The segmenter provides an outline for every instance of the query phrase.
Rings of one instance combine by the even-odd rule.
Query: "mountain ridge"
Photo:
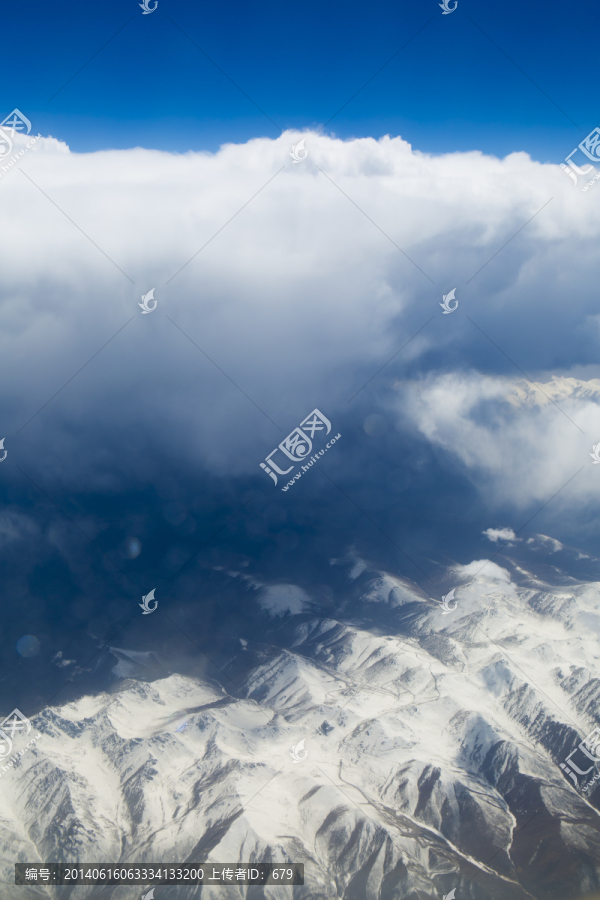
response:
[[[11,882],[13,861],[104,860],[115,862],[255,861],[304,862],[305,886],[252,888],[249,897],[434,899],[456,887],[457,898],[565,900],[600,888],[600,789],[578,791],[558,766],[598,722],[597,636],[600,630],[600,585],[562,572],[571,582],[532,588],[540,552],[553,559],[566,550],[539,540],[533,547],[525,541],[510,548],[519,559],[499,554],[483,567],[450,566],[441,587],[454,583],[455,610],[449,613],[422,588],[402,576],[349,562],[346,603],[336,611],[273,612],[260,640],[232,637],[219,648],[221,680],[168,671],[172,661],[162,659],[163,675],[152,678],[148,665],[161,657],[159,650],[112,649],[114,684],[110,690],[45,709],[31,719],[42,738],[1,782],[6,803],[0,818],[8,838],[2,862],[2,881]],[[78,887],[79,896],[131,900],[141,894],[138,887]],[[61,897],[67,893],[37,888],[8,888],[7,897]],[[185,897],[201,897],[204,888],[188,886]],[[223,898],[239,896],[236,888],[221,887]]]

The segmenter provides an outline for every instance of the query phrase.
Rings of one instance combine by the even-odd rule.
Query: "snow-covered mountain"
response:
[[[456,900],[545,900],[583,897],[600,888],[600,788],[575,787],[558,765],[599,723],[600,583],[573,575],[578,553],[543,535],[513,541],[506,555],[447,568],[433,590],[354,558],[341,563],[348,584],[344,603],[323,615],[310,600],[310,590],[289,585],[262,587],[254,602],[271,624],[260,636],[234,638],[221,653],[222,683],[182,674],[151,676],[157,653],[115,648],[114,682],[108,691],[40,712],[32,721],[41,738],[2,779],[2,897],[67,897],[71,890],[12,886],[14,861],[200,862],[289,861],[305,863],[304,887],[219,887],[218,897],[411,900],[440,898],[455,889]],[[144,892],[138,887],[80,887],[75,896],[132,900]],[[155,897],[199,897],[209,892],[201,887],[157,888]],[[581,565],[599,564],[580,553]]]
[[[534,408],[538,406],[544,406],[551,402],[570,401],[586,402],[600,404],[600,380],[594,379],[584,381],[571,377],[555,376],[549,381],[541,384],[537,388],[527,381],[523,380],[517,381],[507,398],[513,405]]]

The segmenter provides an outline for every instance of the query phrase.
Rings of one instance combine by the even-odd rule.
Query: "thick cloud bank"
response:
[[[53,138],[43,138],[0,178],[0,235],[4,260],[0,293],[3,429],[13,462],[70,486],[114,489],[156,477],[164,468],[265,478],[257,464],[316,407],[339,424],[383,410],[399,434],[416,435],[461,468],[490,501],[544,501],[583,465],[576,496],[591,496],[591,443],[600,440],[598,369],[597,247],[600,191],[579,192],[556,165],[543,165],[518,152],[502,160],[472,152],[434,157],[415,151],[401,138],[338,140],[324,135],[287,133],[277,140],[259,139],[207,153],[175,154],[142,149],[74,154]],[[439,301],[454,287],[460,305],[452,315],[443,315]],[[138,303],[152,287],[158,304],[153,314],[143,315]],[[289,152],[304,137],[308,158],[295,164]],[[553,397],[548,403],[523,377],[524,370]],[[349,403],[349,399],[407,342],[407,346]],[[345,451],[343,466],[352,470],[351,450]],[[563,379],[557,389],[548,386],[554,373]]]
[[[403,394],[402,404],[410,419],[430,442],[461,462],[463,469],[483,489],[488,502],[509,501],[519,507],[548,498],[579,472],[570,488],[570,497],[580,503],[595,499],[597,480],[589,452],[600,435],[600,380],[583,381],[571,378],[557,378],[547,383],[530,384],[523,379],[483,376],[479,373],[469,372],[430,376],[417,384],[411,384]],[[515,537],[511,529],[491,530],[490,540],[510,540]]]

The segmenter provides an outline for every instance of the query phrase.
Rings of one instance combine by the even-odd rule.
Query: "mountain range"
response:
[[[303,862],[304,887],[219,887],[218,897],[396,900],[432,900],[454,891],[456,900],[566,900],[600,890],[600,789],[582,790],[598,768],[574,785],[559,765],[599,723],[600,561],[544,535],[513,536],[507,546],[493,532],[494,557],[463,564],[435,561],[436,579],[419,585],[399,572],[383,571],[353,554],[331,561],[331,571],[343,579],[343,601],[316,600],[310,585],[265,583],[234,568],[219,570],[214,576],[244,594],[246,633],[216,637],[209,648],[214,668],[178,666],[177,654],[160,647],[114,645],[101,651],[108,676],[101,690],[37,712],[30,721],[40,740],[2,776],[2,897],[82,897],[131,900],[143,894],[143,887],[13,887],[15,862]],[[190,886],[155,889],[156,897],[202,897],[213,890]],[[25,745],[25,735],[15,738],[15,752]]]

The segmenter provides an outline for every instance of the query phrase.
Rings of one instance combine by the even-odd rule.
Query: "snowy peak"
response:
[[[507,399],[514,405],[528,408],[543,407],[553,402],[577,401],[581,403],[592,403],[600,406],[600,380],[592,379],[585,381],[569,377],[555,376],[550,381],[534,385],[527,381],[518,381],[511,389]]]
[[[150,663],[168,669],[174,662],[115,647],[114,690],[45,710],[33,719],[41,739],[2,776],[5,845],[2,866],[8,897],[18,896],[9,885],[15,860],[197,861],[304,862],[306,885],[293,889],[297,898],[412,900],[451,893],[474,900],[575,897],[600,878],[600,789],[578,791],[559,766],[599,721],[600,683],[596,670],[600,632],[600,584],[573,579],[572,585],[532,584],[506,556],[448,567],[443,584],[454,584],[452,601],[445,604],[402,577],[351,562],[347,603],[336,616],[273,608],[271,629],[261,628],[260,639],[232,637],[221,657],[222,684],[178,674],[147,680]],[[105,900],[139,900],[139,887],[103,888]],[[537,538],[536,545],[555,556],[565,551]],[[19,898],[43,896],[38,888],[17,888]],[[279,898],[277,889],[254,888],[257,897]],[[530,559],[537,551],[524,541],[514,546]],[[186,897],[201,897],[202,888],[189,886]],[[81,888],[81,897],[99,896],[94,888]],[[59,897],[50,887],[44,896]]]

